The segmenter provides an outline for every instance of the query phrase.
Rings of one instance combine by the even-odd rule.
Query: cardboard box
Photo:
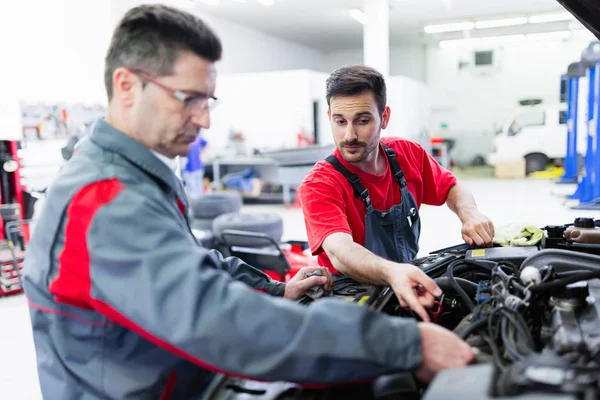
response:
[[[495,168],[495,174],[496,178],[503,179],[516,179],[525,178],[526,174],[525,161],[524,159],[517,161],[497,161]]]

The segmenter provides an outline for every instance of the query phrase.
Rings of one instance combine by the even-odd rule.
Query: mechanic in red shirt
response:
[[[439,287],[420,269],[405,262],[417,256],[420,231],[419,209],[422,203],[439,206],[446,203],[462,222],[462,236],[467,244],[481,246],[490,246],[494,235],[494,226],[488,218],[480,213],[470,192],[458,182],[451,172],[442,167],[418,144],[399,138],[380,138],[381,129],[387,128],[391,111],[386,104],[386,88],[383,76],[372,68],[356,65],[341,68],[333,72],[326,82],[328,111],[337,150],[325,160],[319,162],[305,178],[300,189],[300,197],[311,250],[318,258],[320,264],[327,267],[334,275],[334,279],[344,275],[356,281],[372,284],[390,286],[398,297],[401,304],[409,307],[425,321],[430,321],[425,308],[433,306],[434,296],[442,295]]]

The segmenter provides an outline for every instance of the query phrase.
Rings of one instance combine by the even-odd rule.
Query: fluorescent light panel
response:
[[[477,21],[475,23],[468,21],[464,21],[444,24],[428,25],[424,27],[424,33],[437,33],[463,31],[475,29],[483,29],[523,25],[529,23],[535,24],[540,23],[567,21],[574,19],[573,15],[567,12],[559,12],[555,13],[551,13],[535,15],[528,18],[526,16]]]
[[[439,46],[442,48],[449,48],[469,46],[480,44],[493,44],[514,43],[526,40],[545,40],[566,39],[573,36],[578,37],[585,37],[592,34],[586,30],[577,30],[573,32],[569,31],[557,31],[523,35],[524,34],[516,35],[490,36],[491,37],[476,38],[449,40],[444,40],[439,42]]]
[[[515,17],[513,18],[497,19],[491,20],[479,21],[475,22],[475,28],[478,29],[494,28],[501,27],[522,25],[527,23],[528,19],[525,17]]]
[[[568,21],[575,18],[573,15],[567,12],[562,12],[560,13],[542,14],[529,17],[529,23],[535,24],[538,23],[557,22],[562,21]]]
[[[358,22],[362,24],[362,25],[366,25],[368,21],[367,15],[362,11],[359,9],[352,9],[348,11],[349,15]]]
[[[429,25],[424,27],[424,33],[438,33],[460,31],[471,30],[475,28],[475,24],[472,22],[465,21],[463,22],[458,22],[445,24],[435,25]]]

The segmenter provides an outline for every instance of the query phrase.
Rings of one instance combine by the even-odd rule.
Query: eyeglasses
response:
[[[143,79],[154,84],[155,85],[171,94],[175,98],[182,102],[187,110],[201,109],[202,110],[212,110],[217,104],[217,98],[213,96],[209,96],[205,94],[188,94],[181,90],[174,89],[156,80],[146,73],[142,71],[131,70],[133,73]]]

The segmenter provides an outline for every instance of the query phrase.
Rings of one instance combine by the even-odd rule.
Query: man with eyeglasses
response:
[[[200,129],[210,127],[209,111],[215,100],[215,62],[221,58],[221,43],[214,33],[198,18],[169,7],[156,5],[135,7],[126,14],[116,28],[106,57],[105,80],[109,101],[107,118],[96,123],[91,134],[51,185],[26,257],[24,285],[29,302],[41,389],[45,399],[186,399],[200,396],[216,372],[265,380],[281,380],[323,385],[362,381],[387,373],[414,370],[426,381],[441,369],[465,365],[473,357],[468,346],[451,333],[433,325],[377,314],[363,307],[326,299],[307,308],[292,302],[313,285],[331,285],[331,277],[327,269],[305,268],[287,284],[271,281],[265,274],[235,258],[224,259],[217,251],[202,248],[194,238],[186,218],[188,206],[182,185],[173,172],[176,156],[186,156]],[[319,269],[325,276],[302,277]]]

